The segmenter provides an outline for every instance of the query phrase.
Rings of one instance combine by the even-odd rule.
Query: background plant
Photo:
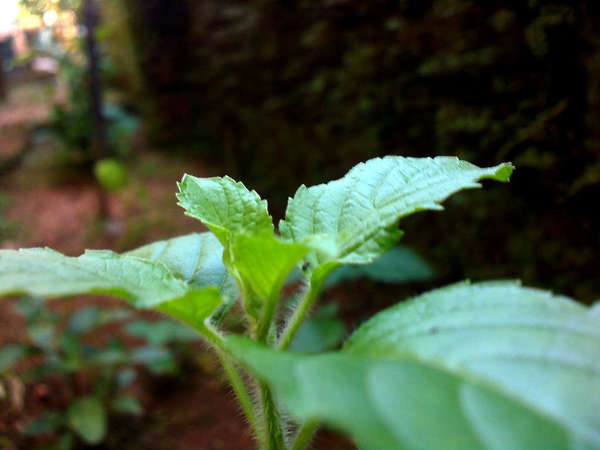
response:
[[[38,132],[52,137],[57,143],[59,147],[59,159],[64,164],[84,167],[92,165],[97,159],[93,149],[94,126],[91,100],[88,87],[89,81],[89,74],[78,52],[62,52],[59,58],[60,73],[66,88],[68,100],[68,104],[55,103],[49,123],[39,127]],[[131,150],[131,140],[133,136],[139,129],[139,122],[137,118],[118,104],[109,102],[105,104],[103,115],[106,121],[106,134],[109,154],[104,156],[123,158],[128,156]],[[108,61],[103,70],[105,77],[109,70]]]
[[[44,391],[56,390],[57,384],[64,383],[69,393],[66,398],[55,401],[54,408],[44,411],[28,423],[24,431],[26,437],[53,436],[52,442],[60,449],[73,448],[78,441],[92,446],[104,441],[109,431],[109,417],[120,414],[141,415],[144,410],[135,392],[130,389],[142,368],[154,375],[174,375],[178,370],[179,351],[173,345],[179,342],[188,342],[197,339],[193,332],[172,321],[149,321],[133,317],[131,310],[119,308],[103,310],[95,306],[82,307],[69,317],[51,311],[44,300],[27,296],[16,303],[16,309],[26,319],[25,342],[2,345],[0,349],[0,374],[4,374],[7,390],[16,383],[22,386],[21,397],[34,386],[42,386]],[[103,328],[124,325],[125,334],[115,334],[107,341],[101,338]],[[146,343],[133,345],[123,342],[126,337],[141,338]],[[45,392],[50,396],[62,396],[52,392]]]
[[[301,186],[289,201],[285,219],[280,222],[277,235],[265,201],[230,178],[198,178],[187,175],[180,181],[178,199],[187,214],[202,221],[211,231],[158,242],[121,255],[107,251],[89,251],[74,259],[48,249],[31,249],[0,252],[0,292],[56,296],[99,292],[124,298],[137,307],[152,307],[183,321],[203,335],[216,351],[260,447],[270,449],[305,448],[320,421],[350,433],[362,448],[600,448],[600,423],[595,413],[600,403],[598,309],[582,306],[569,299],[522,286],[516,282],[460,283],[430,292],[382,312],[357,329],[340,351],[316,355],[300,355],[287,351],[328,278],[339,266],[368,264],[391,249],[403,234],[397,227],[398,220],[417,211],[441,209],[440,202],[460,189],[477,187],[480,179],[507,181],[513,169],[509,163],[483,169],[452,157],[424,158],[385,157],[360,164],[339,180],[311,187]],[[281,289],[294,266],[302,268],[305,285],[292,310],[280,308]],[[245,320],[245,337],[227,335],[226,318],[239,297]],[[255,378],[246,383],[237,364],[247,368]]]

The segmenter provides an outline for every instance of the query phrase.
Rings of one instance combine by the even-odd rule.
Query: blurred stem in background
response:
[[[107,146],[106,141],[105,122],[103,114],[103,109],[102,90],[99,69],[99,57],[95,34],[99,19],[99,12],[96,5],[95,0],[86,0],[84,8],[85,23],[87,31],[86,36],[86,45],[88,57],[90,84],[90,94],[92,101],[92,110],[94,122],[94,136],[93,149],[96,159],[101,159],[107,156],[106,150]]]
[[[95,0],[85,0],[84,7],[84,11],[85,23],[87,31],[86,36],[86,46],[88,55],[89,73],[89,83],[90,95],[92,103],[93,125],[94,136],[92,144],[92,152],[97,162],[107,156],[106,128],[103,113],[104,108],[102,97],[102,91],[99,67],[99,57],[97,44],[95,34],[99,19],[99,12]],[[109,216],[107,193],[100,185],[98,191],[100,210],[100,217],[105,218]]]
[[[7,94],[6,85],[6,77],[4,69],[4,61],[3,54],[0,50],[0,102],[4,100],[5,100]]]

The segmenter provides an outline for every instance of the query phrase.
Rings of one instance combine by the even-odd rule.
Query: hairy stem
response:
[[[270,301],[272,300],[266,302],[265,306],[265,310],[261,319],[259,323],[256,337],[259,342],[266,342],[273,320],[276,311],[277,301]]]
[[[283,431],[281,425],[281,419],[270,390],[266,384],[259,382],[259,386],[262,406],[263,410],[263,424],[266,444],[265,447],[266,450],[286,450]]]
[[[298,305],[291,318],[287,324],[279,341],[276,347],[279,350],[284,350],[288,348],[305,318],[307,314],[317,297],[322,283],[315,285],[310,283],[304,296]]]
[[[242,294],[242,301],[243,307],[245,312],[248,325],[248,333],[253,340],[257,340],[258,325],[257,315],[258,317],[257,304],[261,303],[257,299],[256,295],[246,284],[241,283],[239,284]]]
[[[192,327],[200,332],[207,340],[210,344],[214,345],[217,349],[222,349],[224,339],[222,334],[209,323],[209,321],[205,321],[205,326],[202,330],[196,327]]]
[[[307,421],[302,425],[298,431],[291,447],[291,450],[303,450],[307,448],[318,426],[318,422],[314,421]]]
[[[237,369],[229,357],[221,350],[217,348],[217,354],[226,374],[233,389],[237,399],[245,415],[253,434],[257,437],[261,446],[265,444],[264,442],[260,441],[261,437],[257,424],[255,410],[253,403],[244,383]]]

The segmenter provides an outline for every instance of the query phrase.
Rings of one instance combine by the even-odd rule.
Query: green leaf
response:
[[[7,370],[12,368],[16,363],[26,355],[28,350],[27,346],[22,345],[18,344],[8,344],[0,348],[0,373]]]
[[[22,293],[48,297],[81,294],[110,294],[127,300],[137,307],[155,307],[191,325],[211,339],[216,337],[214,330],[206,324],[208,317],[223,302],[217,287],[194,288],[207,286],[214,282],[225,292],[228,282],[217,265],[200,258],[193,259],[194,268],[190,270],[191,260],[186,260],[180,264],[175,263],[177,250],[187,243],[206,243],[215,238],[192,235],[179,239],[175,244],[171,241],[155,244],[136,250],[136,254],[119,255],[109,251],[88,251],[79,257],[68,257],[49,249],[0,250],[0,295]],[[144,259],[139,256],[149,254],[157,259],[163,259],[175,269],[173,273],[163,262]],[[205,266],[210,267],[205,276],[196,273]],[[215,276],[216,270],[221,273]]]
[[[187,214],[200,220],[214,233],[225,248],[223,260],[229,270],[240,284],[244,293],[244,307],[253,322],[259,322],[259,334],[264,334],[277,303],[279,292],[288,274],[295,265],[309,250],[301,244],[285,243],[274,237],[272,220],[268,213],[266,201],[260,199],[256,192],[248,190],[242,183],[236,182],[229,177],[217,178],[197,178],[185,174],[179,186],[178,203],[185,208]],[[258,319],[262,313],[263,319]]]
[[[113,308],[109,309],[104,309],[100,310],[100,317],[99,321],[102,325],[110,323],[123,321],[131,318],[134,314],[132,310],[123,308]]]
[[[138,307],[152,307],[165,301],[185,295],[188,290],[187,285],[181,280],[175,278],[163,264],[147,261],[133,256],[119,255],[110,251],[89,250],[79,257],[67,257],[51,249],[0,250],[0,295],[17,294],[26,294],[45,297],[53,297],[80,294],[106,294],[126,299]]]
[[[324,283],[324,289],[330,288],[344,281],[352,281],[362,278],[366,278],[381,283],[403,283],[425,281],[430,280],[434,275],[433,269],[421,256],[411,249],[405,246],[396,246],[373,261],[369,264],[351,265],[337,267]],[[292,283],[304,279],[304,274],[299,267],[295,267],[286,280],[286,283]]]
[[[64,433],[58,438],[56,445],[56,449],[59,450],[71,450],[74,446],[75,437],[74,436],[72,432],[68,431]]]
[[[55,349],[57,341],[57,329],[55,323],[37,322],[30,325],[27,329],[27,333],[29,338],[35,346],[47,352],[51,352]]]
[[[235,237],[231,248],[232,262],[238,275],[246,286],[250,287],[265,303],[265,314],[268,315],[272,313],[277,303],[281,289],[288,275],[297,263],[307,252],[308,248],[300,244],[283,242],[272,235],[254,236],[240,235]],[[265,323],[271,323],[267,319]]]
[[[116,381],[116,384],[119,389],[123,389],[127,387],[134,382],[137,377],[137,373],[134,369],[130,367],[125,368],[118,371],[115,377]]]
[[[14,309],[19,314],[23,315],[28,323],[56,323],[59,321],[59,317],[48,309],[44,299],[30,296],[26,296],[21,298],[17,301]],[[2,254],[0,250],[0,258]]]
[[[203,222],[218,238],[223,245],[227,246],[232,235],[241,234],[256,235],[273,233],[273,222],[267,210],[267,202],[261,199],[255,191],[249,191],[241,182],[237,182],[229,177],[199,178],[186,174],[178,184],[179,190],[177,197],[180,205],[186,210],[186,214]]]
[[[74,334],[81,335],[90,331],[100,323],[100,309],[96,306],[90,306],[79,309],[71,316],[68,323],[66,331]]]
[[[58,338],[59,347],[62,352],[62,356],[66,362],[75,365],[79,365],[79,361],[82,350],[86,347],[82,344],[80,336],[73,333],[66,332],[61,334]]]
[[[433,276],[433,270],[422,257],[407,247],[397,246],[375,259],[372,263],[363,265],[350,265],[338,267],[327,279],[323,288],[328,288],[345,281],[354,280],[361,278],[365,278],[382,283],[403,283],[430,280]]]
[[[302,353],[319,353],[333,348],[339,345],[342,341],[346,333],[346,328],[345,323],[335,318],[312,317],[303,322],[289,347],[290,351]]]
[[[172,342],[187,342],[197,340],[198,336],[191,328],[176,322],[165,320],[156,321],[140,320],[136,320],[126,325],[126,330],[130,335],[146,339],[150,344],[157,345],[165,345]]]
[[[131,360],[136,363],[142,364],[148,368],[152,372],[158,374],[172,373],[176,371],[176,364],[172,352],[167,348],[159,346],[148,345],[148,346],[139,347],[132,352],[131,356]]]
[[[521,448],[600,448],[600,329],[600,318],[588,309],[564,297],[557,297],[540,290],[524,288],[513,282],[472,284],[464,283],[433,291],[382,312],[360,327],[346,344],[343,352],[313,356],[296,355],[268,350],[254,343],[234,337],[228,338],[228,349],[260,379],[269,383],[293,415],[300,420],[321,420],[354,435],[360,445],[366,448],[490,449]]]
[[[143,413],[143,408],[139,401],[136,397],[129,395],[120,395],[114,398],[111,402],[111,408],[116,412],[134,415],[139,415]]]
[[[104,407],[99,399],[95,397],[86,397],[75,400],[67,409],[66,418],[68,424],[87,444],[94,445],[98,444],[104,440],[107,429],[107,421],[106,412]]]
[[[25,427],[24,432],[25,436],[38,436],[54,432],[63,424],[62,415],[55,411],[49,411],[34,419]]]
[[[93,364],[104,366],[115,366],[121,364],[126,364],[128,361],[128,354],[124,350],[124,349],[117,346],[111,346],[111,347],[99,349],[88,356],[86,362]]]
[[[159,305],[157,309],[193,327],[210,340],[216,338],[216,333],[209,322],[210,316],[214,313],[218,306],[222,304],[222,298],[216,288],[208,288],[198,291],[191,291],[186,295],[170,301],[165,302]]]
[[[128,252],[124,254],[163,264],[169,269],[174,276],[182,280],[192,289],[201,289],[211,286],[217,287],[225,299],[237,298],[237,288],[235,280],[226,269],[222,261],[223,247],[213,233],[208,232],[204,233],[195,233],[152,243]]]
[[[214,234],[210,232],[191,234],[153,243],[128,252],[127,255],[138,257],[163,264],[170,270],[173,275],[182,280],[192,289],[204,289],[208,287],[217,287],[221,296],[225,300],[214,314],[216,324],[227,314],[239,296],[239,292],[236,280],[227,270],[223,262],[223,247]],[[175,316],[181,320],[181,316]]]
[[[600,406],[600,318],[594,316],[584,307],[565,297],[556,297],[544,291],[521,287],[517,282],[491,282],[476,284],[462,283],[428,293],[378,314],[358,329],[344,347],[348,352],[401,357],[408,355],[440,365],[451,371],[482,379],[526,405],[553,417],[574,433],[596,437],[600,445],[600,416],[594,413]]]
[[[437,210],[442,209],[440,203],[453,193],[465,188],[479,187],[477,180],[488,178],[507,182],[513,168],[509,163],[483,169],[453,157],[421,158],[409,158],[397,156],[388,156],[370,160],[356,166],[340,179],[308,188],[304,185],[299,188],[293,198],[289,200],[285,219],[278,225],[282,236],[289,241],[306,243],[317,248],[307,258],[309,272],[329,262],[340,264],[362,264],[369,263],[389,249],[402,236],[396,225],[400,218],[415,212],[428,209]]]
[[[310,356],[276,352],[249,341],[234,337],[229,339],[230,350],[258,377],[269,383],[292,414],[299,420],[322,421],[353,436],[362,449],[418,449],[463,450],[493,448],[568,448],[568,437],[544,417],[526,409],[509,398],[502,398],[484,387],[469,384],[465,390],[481,392],[487,402],[493,403],[490,413],[496,422],[491,423],[500,432],[506,432],[509,426],[518,425],[511,431],[520,444],[529,443],[533,445],[502,446],[508,441],[498,441],[495,446],[486,447],[466,414],[461,412],[464,383],[457,376],[431,366],[411,360],[397,360],[339,353]],[[505,415],[497,403],[504,404],[512,415]]]

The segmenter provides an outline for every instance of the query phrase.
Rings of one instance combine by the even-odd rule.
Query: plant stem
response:
[[[258,325],[257,336],[256,334],[257,339],[256,340],[260,342],[266,342],[272,324],[276,309],[277,304],[277,300],[273,301],[272,299],[267,301],[265,307],[265,311]]]
[[[258,330],[257,315],[255,309],[255,303],[257,303],[256,294],[246,285],[242,282],[238,281],[242,294],[242,302],[243,308],[245,312],[248,325],[248,333],[253,340],[256,340]]]
[[[321,284],[320,282],[317,287],[314,284],[310,283],[305,295],[299,303],[291,318],[287,324],[281,337],[277,345],[277,350],[284,350],[288,348],[292,341],[310,308],[318,295]]]
[[[312,439],[313,435],[316,430],[318,426],[318,421],[306,421],[300,428],[297,433],[293,443],[290,450],[304,450],[308,445]]]
[[[207,339],[207,341],[219,349],[223,349],[223,344],[224,338],[211,324],[205,323],[204,328],[192,327],[199,331],[200,334]]]
[[[236,396],[239,403],[247,419],[251,429],[255,436],[260,440],[260,434],[257,426],[255,410],[253,403],[244,383],[237,369],[228,356],[221,349],[216,349],[217,354]],[[259,442],[261,446],[265,443]]]
[[[283,432],[282,430],[280,416],[276,406],[271,392],[267,385],[262,382],[259,382],[259,386],[263,411],[263,431],[265,435],[266,446],[264,447],[268,450],[286,450]]]

